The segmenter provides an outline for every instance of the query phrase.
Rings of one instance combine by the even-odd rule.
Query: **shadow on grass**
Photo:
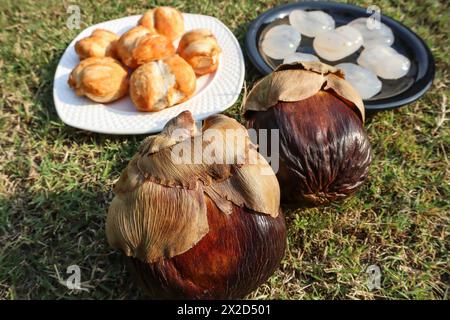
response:
[[[98,190],[74,190],[46,194],[42,193],[28,193],[0,199],[0,208],[2,212],[0,216],[0,299],[81,299],[137,299],[144,298],[134,283],[132,276],[125,270],[125,260],[121,254],[108,246],[104,229],[109,198],[105,193]],[[69,290],[65,285],[66,280],[71,274],[66,272],[70,265],[78,265],[81,270],[81,286],[90,291],[79,291]]]

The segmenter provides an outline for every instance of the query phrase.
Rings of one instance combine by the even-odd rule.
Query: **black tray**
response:
[[[399,79],[393,80],[380,79],[383,85],[381,91],[376,96],[364,101],[365,106],[368,111],[378,111],[395,108],[408,104],[420,98],[430,87],[434,78],[435,70],[434,59],[428,47],[420,37],[407,27],[391,18],[381,15],[381,22],[392,28],[395,38],[392,47],[400,53],[408,57],[411,61],[411,66],[408,74]],[[321,10],[329,14],[335,19],[336,27],[343,25],[359,17],[368,17],[372,14],[367,13],[367,9],[353,5],[331,2],[323,2],[312,1],[293,3],[276,7],[267,11],[252,22],[246,35],[245,46],[248,57],[255,67],[264,75],[270,73],[280,61],[271,59],[259,50],[259,42],[261,37],[271,26],[282,23],[286,23],[287,16],[293,9],[312,10]],[[307,53],[314,53],[312,46],[312,39],[302,35],[301,51]],[[338,61],[331,63],[322,59],[323,62],[334,65],[344,62],[353,62],[362,49],[359,49],[355,54]]]

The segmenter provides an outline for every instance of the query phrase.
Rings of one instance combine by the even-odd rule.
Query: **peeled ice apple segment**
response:
[[[394,41],[394,36],[392,31],[389,27],[382,23],[368,18],[359,18],[350,22],[348,25],[358,30],[362,34],[365,48],[381,45],[391,46]]]
[[[274,59],[283,59],[296,51],[300,43],[301,39],[301,34],[295,29],[291,26],[287,25],[279,25],[270,29],[265,35],[262,42],[261,47],[264,53],[268,56]]]
[[[305,53],[295,52],[294,53],[286,57],[283,61],[284,64],[292,63],[302,61],[320,61],[318,57],[314,55]]]
[[[289,23],[298,31],[302,34],[309,37],[314,37],[323,32],[331,30],[335,28],[335,22],[333,18],[329,15],[324,12],[320,11],[313,11],[293,10],[289,15]]]
[[[337,28],[333,30],[321,33],[314,39],[313,44],[314,49],[319,56],[329,61],[336,61],[344,58],[352,54],[360,48],[363,43],[363,38],[360,32],[354,28],[346,25]]]
[[[408,72],[411,64],[409,59],[392,48],[388,46],[375,46],[363,50],[357,60],[358,64],[366,68],[371,70],[380,77],[386,79],[397,79],[405,76]]]
[[[359,93],[362,99],[368,99],[374,96],[381,90],[382,84],[375,74],[370,70],[352,63],[342,63],[334,66],[344,71],[345,80],[349,82]]]

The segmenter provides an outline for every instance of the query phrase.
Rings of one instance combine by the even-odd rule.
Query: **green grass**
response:
[[[0,299],[107,298],[143,298],[125,270],[120,254],[109,248],[105,240],[104,223],[113,184],[144,136],[116,137],[80,131],[65,125],[57,117],[52,99],[52,82],[56,66],[65,48],[80,30],[69,30],[65,25],[68,15],[61,1],[2,0],[0,6],[0,176]],[[449,299],[449,173],[448,152],[450,139],[448,123],[444,121],[448,107],[449,83],[449,8],[444,1],[427,0],[415,1],[357,1],[361,5],[377,4],[384,13],[406,24],[426,40],[436,58],[437,72],[433,87],[422,99],[401,109],[374,115],[366,123],[373,149],[373,162],[368,181],[355,197],[329,207],[287,213],[289,246],[281,268],[249,298],[272,299]],[[229,26],[242,43],[249,22],[259,14],[276,5],[278,1],[199,1],[165,1],[185,11],[216,16]],[[80,3],[83,28],[94,23],[140,13],[155,1],[88,1]],[[67,276],[66,267],[77,263],[82,269],[82,279],[90,292],[72,292],[58,282]],[[382,289],[373,291],[368,290],[366,268],[373,263],[382,269]],[[259,76],[248,61],[246,83],[248,88]],[[226,113],[238,117],[239,102]]]

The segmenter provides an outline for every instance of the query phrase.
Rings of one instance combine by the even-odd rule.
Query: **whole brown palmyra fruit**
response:
[[[319,62],[284,64],[257,83],[248,95],[244,105],[244,114],[249,128],[260,129],[279,130],[279,168],[277,175],[281,188],[281,203],[288,207],[295,207],[325,205],[352,195],[366,180],[371,159],[371,150],[369,141],[363,125],[364,117],[364,106],[358,94],[344,79],[340,70]],[[268,145],[269,153],[272,146]]]
[[[278,266],[284,254],[286,238],[285,222],[279,207],[280,196],[278,182],[271,168],[251,143],[244,127],[232,119],[222,115],[217,115],[206,119],[201,132],[197,132],[192,115],[188,112],[184,112],[169,122],[161,134],[147,138],[122,174],[114,189],[115,195],[109,209],[106,228],[107,237],[110,245],[123,251],[139,281],[151,296],[155,298],[218,299],[241,298],[266,281]],[[180,150],[203,161],[191,162],[180,162],[174,156]],[[220,163],[211,161],[212,153],[203,152],[215,144],[223,146],[216,149],[215,156],[220,153],[224,161]],[[226,130],[239,131],[236,137],[245,137],[243,145],[225,134]],[[216,132],[214,139],[205,138],[206,132]]]

